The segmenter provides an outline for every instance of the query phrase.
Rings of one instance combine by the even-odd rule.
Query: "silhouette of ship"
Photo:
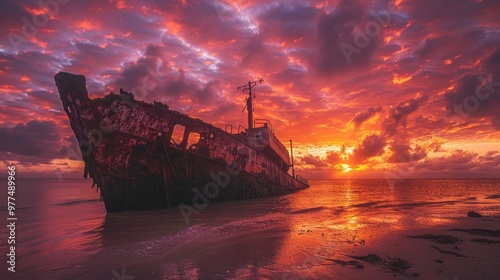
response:
[[[244,86],[237,88],[250,93],[247,99],[248,129],[241,126],[233,133],[233,128],[229,125],[223,130],[212,125],[173,110],[161,102],[148,103],[136,100],[133,94],[120,89],[120,94],[110,93],[102,98],[90,99],[86,88],[86,78],[82,75],[61,72],[55,75],[55,80],[63,106],[79,144],[85,166],[84,177],[90,177],[99,190],[107,212],[164,208],[185,204],[192,204],[231,200],[240,200],[289,194],[309,187],[308,181],[295,173],[288,151],[275,135],[273,127],[269,121],[261,119],[253,119],[252,98],[252,88],[263,80],[251,82]],[[291,166],[293,175],[288,174]]]

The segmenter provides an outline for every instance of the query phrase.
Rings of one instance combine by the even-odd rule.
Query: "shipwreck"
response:
[[[289,194],[309,187],[308,181],[294,172],[292,159],[287,149],[278,139],[270,122],[263,119],[253,119],[252,97],[252,88],[263,80],[251,82],[237,89],[250,92],[246,103],[248,115],[248,129],[241,126],[236,129],[229,125],[223,130],[200,120],[170,109],[167,105],[160,102],[147,103],[135,99],[133,94],[120,89],[120,94],[110,93],[102,98],[90,99],[86,88],[86,78],[82,75],[61,72],[54,76],[63,107],[70,121],[70,125],[76,136],[85,166],[84,177],[93,179],[93,187],[97,186],[107,212],[166,208],[182,204],[196,204],[196,194],[204,194],[209,201],[241,200]]]

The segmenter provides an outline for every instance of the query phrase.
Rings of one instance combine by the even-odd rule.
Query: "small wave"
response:
[[[315,212],[321,211],[327,209],[324,207],[312,207],[314,208],[309,208],[297,210],[288,212],[288,214],[299,214]]]
[[[345,213],[345,211],[344,207],[339,207],[339,208],[333,211],[333,214],[337,216],[341,215],[344,211]]]
[[[400,208],[398,207],[405,208],[410,208],[423,206],[436,205],[442,205],[453,204],[461,201],[445,201],[425,202],[425,201],[423,202],[404,203],[398,204],[389,204],[378,206],[377,205],[378,208],[393,207]]]
[[[362,208],[371,207],[384,202],[388,202],[386,201],[371,201],[373,202],[369,202],[358,204],[351,205],[353,206],[351,207]]]
[[[375,203],[374,202],[361,204],[363,207],[370,208],[378,209],[395,208],[397,209],[402,208],[412,208],[426,206],[430,206],[435,205],[433,206],[449,205],[457,203],[462,201],[421,201],[421,202],[399,203],[388,203],[380,204],[379,202]],[[355,207],[359,207],[361,206],[357,206]]]
[[[359,208],[373,208],[377,209],[390,208],[410,208],[426,206],[430,206],[435,205],[433,206],[446,205],[452,205],[458,203],[466,203],[470,204],[476,202],[471,202],[478,199],[475,197],[470,197],[458,200],[449,200],[427,201],[421,201],[396,203],[387,201],[374,201],[358,204],[351,205],[350,207]]]
[[[489,199],[499,199],[500,198],[500,194],[496,194],[494,195],[487,196],[484,198]]]
[[[99,199],[88,199],[86,200],[75,200],[67,201],[59,203],[55,203],[54,205],[69,205],[80,204],[94,202],[99,202]]]

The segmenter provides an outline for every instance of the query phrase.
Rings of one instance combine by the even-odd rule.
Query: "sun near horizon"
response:
[[[18,163],[26,177],[80,177],[83,169],[78,144],[71,130],[53,82],[53,75],[60,71],[86,75],[90,98],[99,98],[123,88],[146,102],[161,101],[176,110],[224,129],[226,125],[246,126],[246,115],[241,112],[247,96],[236,87],[258,78],[266,81],[255,88],[254,117],[267,119],[272,122],[279,140],[293,139],[295,171],[309,179],[341,178],[348,173],[353,178],[385,178],[389,174],[411,178],[471,178],[498,177],[500,173],[500,50],[498,43],[499,18],[493,11],[500,9],[495,1],[471,1],[470,7],[462,3],[446,3],[446,14],[438,7],[429,12],[425,2],[403,1],[281,1],[234,3],[215,1],[183,1],[166,4],[152,3],[145,5],[137,0],[83,3],[72,2],[59,6],[60,13],[47,16],[46,21],[32,21],[50,11],[33,3],[4,2],[9,15],[1,18],[3,36],[0,40],[1,97],[0,102],[0,154],[5,163]]]

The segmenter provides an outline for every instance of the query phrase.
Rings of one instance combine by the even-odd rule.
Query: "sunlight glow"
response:
[[[354,170],[347,164],[341,164],[339,165],[343,168],[342,172],[347,173],[351,171],[352,170]]]
[[[402,84],[407,81],[411,79],[413,77],[411,76],[404,76],[394,75],[392,80],[393,84],[398,85]]]

